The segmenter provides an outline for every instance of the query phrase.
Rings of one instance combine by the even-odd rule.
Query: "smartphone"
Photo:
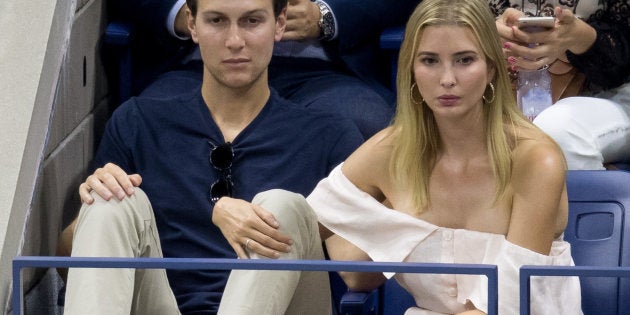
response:
[[[555,17],[522,17],[518,19],[518,28],[526,32],[535,32],[544,31],[553,28],[555,24]]]

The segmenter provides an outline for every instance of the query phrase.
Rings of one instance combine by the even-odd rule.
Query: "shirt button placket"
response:
[[[443,253],[442,262],[454,263],[454,231],[446,229],[443,232],[443,242],[442,255]],[[444,275],[444,280],[448,279],[448,283],[445,287],[445,292],[448,296],[455,297],[457,296],[457,288],[456,275]]]

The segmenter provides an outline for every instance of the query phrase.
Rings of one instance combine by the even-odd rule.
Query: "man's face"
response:
[[[189,12],[188,23],[193,41],[199,44],[204,64],[204,80],[210,80],[209,84],[217,84],[232,88],[242,88],[249,87],[263,79],[266,85],[266,70],[272,55],[274,42],[281,39],[286,23],[286,14],[284,10],[276,20],[273,11],[272,0],[198,0],[197,17],[192,17]]]

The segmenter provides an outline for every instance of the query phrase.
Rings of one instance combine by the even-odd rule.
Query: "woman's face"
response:
[[[487,86],[492,80],[494,72],[488,65],[474,34],[468,27],[446,25],[444,26],[429,26],[424,29],[413,63],[414,77],[422,97],[437,118],[442,117],[457,117],[474,112],[481,113],[483,104],[482,97]]]

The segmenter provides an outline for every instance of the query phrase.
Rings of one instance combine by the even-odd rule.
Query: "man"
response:
[[[248,202],[259,192],[278,188],[306,194],[337,164],[344,160],[362,141],[361,135],[352,123],[336,116],[307,110],[282,99],[268,86],[267,69],[275,41],[280,40],[286,25],[286,0],[188,0],[188,25],[193,40],[198,43],[203,61],[203,80],[200,87],[192,91],[167,98],[133,98],[117,109],[108,124],[95,159],[98,169],[80,186],[80,194],[84,204],[77,219],[64,232],[65,248],[72,247],[72,256],[139,257],[245,257],[244,248],[263,256],[278,257],[292,251],[290,238],[279,230],[282,226],[265,206],[263,195],[259,204]],[[129,313],[164,314],[212,314],[216,312],[229,272],[220,271],[71,269],[68,276],[65,312],[69,314],[125,314]],[[227,241],[220,231],[226,231]],[[322,258],[321,247],[317,254]]]
[[[287,28],[280,44],[276,46],[270,68],[270,83],[283,97],[310,108],[341,114],[355,122],[366,139],[389,124],[393,112],[394,96],[382,83],[388,77],[385,72],[388,63],[380,62],[378,45],[381,32],[385,27],[403,25],[419,0],[405,0],[401,1],[381,0],[353,1],[345,0],[289,0],[287,15]],[[114,1],[116,11],[121,13],[124,19],[133,21],[144,34],[152,34],[165,47],[180,54],[190,48],[184,40],[190,36],[183,24],[184,0],[123,1]],[[186,56],[180,65],[173,66],[180,71],[184,67],[188,72],[168,73],[158,81],[169,81],[169,93],[185,88],[185,83],[201,68],[194,65],[194,56]],[[148,94],[160,94],[166,92],[153,84],[143,93]],[[155,55],[154,49],[142,55]]]

